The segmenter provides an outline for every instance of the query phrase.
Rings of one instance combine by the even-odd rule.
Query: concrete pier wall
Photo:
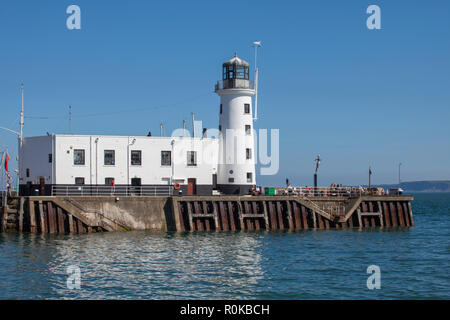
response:
[[[0,231],[54,233],[72,233],[138,230],[187,231],[225,231],[282,230],[357,228],[382,227],[410,227],[414,225],[411,206],[412,196],[362,196],[353,198],[343,197],[256,196],[188,196],[154,197],[44,197],[19,197],[7,207],[0,210]]]

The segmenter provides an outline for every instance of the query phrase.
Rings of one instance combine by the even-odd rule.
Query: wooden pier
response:
[[[59,234],[133,230],[157,230],[191,232],[196,231],[222,231],[291,230],[363,228],[380,227],[410,227],[414,225],[411,206],[412,196],[361,196],[353,198],[343,197],[259,196],[183,196],[161,197],[101,197],[97,198],[87,197],[20,197],[14,199],[14,203],[2,208],[0,219],[0,231],[5,232],[33,232]]]

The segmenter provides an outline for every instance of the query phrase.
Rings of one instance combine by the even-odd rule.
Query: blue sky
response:
[[[280,128],[280,172],[274,176],[258,177],[258,184],[282,184],[287,176],[295,185],[311,185],[315,158],[318,153],[323,159],[319,174],[319,183],[366,184],[368,167],[373,167],[372,183],[396,183],[398,162],[402,162],[402,180],[450,179],[450,1],[432,1],[219,1],[22,1],[1,1],[0,11],[0,126],[18,129],[19,91],[20,83],[25,81],[25,112],[27,117],[43,117],[47,119],[25,118],[25,136],[66,133],[68,129],[67,106],[72,105],[72,132],[84,134],[144,135],[149,131],[159,133],[159,123],[163,121],[167,133],[181,125],[183,118],[189,121],[191,111],[209,128],[218,126],[219,99],[213,92],[213,85],[220,78],[221,64],[237,51],[239,56],[253,63],[252,41],[261,40],[263,44],[258,57],[260,72],[259,119],[255,128]],[[71,3],[81,7],[81,30],[68,30],[66,9]],[[381,8],[381,30],[368,30],[366,8],[374,3]],[[0,129],[0,149],[8,145],[12,156],[16,154],[16,137]]]

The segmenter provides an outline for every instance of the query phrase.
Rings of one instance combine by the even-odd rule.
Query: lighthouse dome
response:
[[[231,66],[235,65],[240,66],[244,66],[248,67],[249,65],[249,63],[244,60],[241,59],[237,57],[237,53],[235,53],[235,56],[231,59],[227,61],[223,64],[224,68],[226,66]]]

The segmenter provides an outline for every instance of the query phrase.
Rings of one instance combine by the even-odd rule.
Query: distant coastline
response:
[[[406,192],[450,192],[450,180],[437,180],[433,181],[430,180],[426,181],[417,181],[401,182],[401,188]],[[393,188],[397,188],[399,184],[382,184],[378,185],[374,185],[377,187],[381,187],[385,189]]]

